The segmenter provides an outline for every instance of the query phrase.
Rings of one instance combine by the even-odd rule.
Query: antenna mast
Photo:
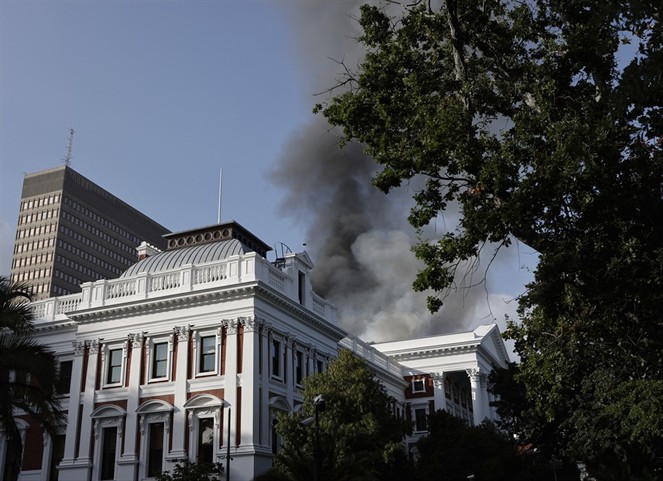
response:
[[[218,203],[218,211],[217,224],[221,224],[221,212],[222,192],[222,179],[223,171],[224,170],[220,169],[219,182]]]
[[[73,146],[73,139],[75,132],[74,128],[70,128],[69,131],[68,142],[67,151],[64,159],[63,159],[65,166],[70,167],[71,163],[72,154]]]

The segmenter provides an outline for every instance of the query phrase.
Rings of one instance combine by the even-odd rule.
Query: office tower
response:
[[[167,229],[78,173],[68,166],[64,165],[51,169],[26,175],[24,180],[12,261],[11,280],[30,285],[35,300],[79,292],[81,283],[106,278],[116,278],[137,260],[136,247],[144,241],[160,249],[165,248],[165,241],[162,236],[168,233]]]

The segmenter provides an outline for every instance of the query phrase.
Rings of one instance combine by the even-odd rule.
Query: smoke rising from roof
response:
[[[423,265],[410,250],[416,240],[415,231],[406,221],[416,180],[385,195],[371,185],[371,179],[379,167],[363,153],[361,146],[352,144],[339,149],[337,133],[321,115],[313,117],[287,140],[277,166],[271,174],[275,183],[286,191],[281,212],[308,226],[307,247],[315,263],[313,286],[317,293],[337,304],[341,327],[368,341],[403,339],[466,329],[501,318],[506,311],[515,312],[515,302],[507,306],[503,301],[514,296],[487,293],[486,284],[470,289],[460,289],[448,298],[440,312],[431,316],[426,307],[427,293],[413,292],[412,282]],[[311,108],[317,99],[312,95],[331,86],[343,69],[336,60],[342,59],[346,65],[356,65],[362,54],[356,39],[359,34],[359,26],[356,20],[361,2],[308,1],[286,5],[292,23],[303,72],[310,80],[309,96]],[[455,226],[458,213],[451,211],[427,232],[432,238]]]

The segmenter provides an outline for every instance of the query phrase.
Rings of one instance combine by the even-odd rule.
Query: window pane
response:
[[[215,370],[216,338],[215,336],[208,336],[200,338],[200,351],[199,372],[211,372]]]
[[[56,387],[58,394],[67,394],[70,392],[71,378],[72,373],[73,361],[69,360],[60,362],[59,367],[59,372],[58,381]]]
[[[49,481],[58,481],[59,475],[59,471],[57,467],[62,460],[64,456],[65,439],[65,435],[58,435],[52,438],[51,451],[51,459],[49,467]]]
[[[272,347],[272,375],[276,376],[280,376],[280,342],[274,340]]]
[[[161,378],[167,376],[167,365],[168,343],[158,343],[153,346],[153,352],[154,358],[153,357],[152,378]]]
[[[301,384],[303,376],[303,354],[301,351],[297,351],[296,354],[296,368],[295,379],[297,384]]]
[[[114,383],[119,383],[121,379],[122,349],[116,349],[109,352],[107,383],[111,384]]]
[[[416,409],[415,412],[415,430],[418,431],[424,431],[427,429],[426,416],[426,410],[425,408],[423,409]]]
[[[214,426],[214,422],[213,418],[203,418],[199,419],[198,444],[198,463],[213,463]]]
[[[100,480],[113,480],[115,473],[116,448],[117,434],[117,427],[110,427],[108,428],[104,428],[102,438],[101,471]]]
[[[148,452],[148,477],[154,477],[162,473],[163,455],[164,429],[164,423],[151,423],[149,431]]]

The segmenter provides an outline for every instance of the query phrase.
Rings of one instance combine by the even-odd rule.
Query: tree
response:
[[[164,472],[156,476],[156,481],[215,481],[220,480],[224,470],[222,464],[200,463],[193,463],[185,459],[182,463],[177,463],[172,472]]]
[[[12,283],[4,277],[0,277],[0,425],[4,430],[8,445],[8,456],[7,465],[11,467],[7,473],[9,481],[17,480],[20,471],[23,449],[21,435],[16,421],[18,416],[24,414],[37,422],[52,436],[57,435],[59,426],[64,422],[65,414],[62,410],[56,391],[58,379],[58,366],[53,351],[39,344],[30,336],[34,330],[30,292],[25,285]]]
[[[395,416],[394,402],[363,360],[357,358],[348,350],[342,350],[337,358],[330,363],[328,370],[304,380],[304,402],[299,413],[279,416],[276,428],[282,439],[282,448],[275,458],[273,471],[267,479],[283,479],[309,481],[314,478],[316,435],[314,398],[320,395],[325,399],[325,411],[319,414],[319,437],[321,470],[319,481],[363,480],[367,481],[376,480],[402,479],[402,470],[406,462],[402,446],[402,440],[408,429],[405,421]]]
[[[512,324],[507,332],[521,358],[515,380],[522,385],[530,414],[519,419],[544,419],[544,424],[520,426],[522,433],[553,432],[547,443],[570,456],[598,465],[619,465],[633,476],[646,476],[657,456],[662,456],[663,416],[653,419],[644,414],[657,409],[663,382],[663,226],[659,219],[663,210],[663,36],[660,1],[533,0],[528,2],[444,0],[435,9],[430,2],[415,1],[397,19],[375,6],[362,6],[360,21],[367,54],[355,73],[348,67],[343,87],[327,102],[316,107],[332,124],[342,129],[344,142],[359,141],[381,167],[373,183],[385,193],[416,176],[425,178],[425,185],[416,195],[409,220],[422,234],[414,252],[427,264],[413,283],[416,290],[432,289],[438,293],[428,299],[431,310],[438,310],[459,266],[488,247],[507,248],[515,239],[535,249],[540,256],[533,280],[519,300],[520,325]],[[451,205],[457,205],[461,215],[457,228],[437,240],[424,238],[424,228]],[[601,416],[592,415],[601,406]]]
[[[512,481],[538,479],[553,479],[552,466],[547,462],[521,448],[506,433],[490,422],[485,422],[477,426],[469,426],[465,421],[439,409],[428,417],[428,425],[429,433],[417,442],[419,457],[416,467],[417,481],[441,480],[448,481],[466,481],[472,474],[477,480],[488,481]],[[558,480],[568,479],[578,480],[578,475],[574,465],[563,474],[561,467],[554,466],[561,472],[554,474]]]

